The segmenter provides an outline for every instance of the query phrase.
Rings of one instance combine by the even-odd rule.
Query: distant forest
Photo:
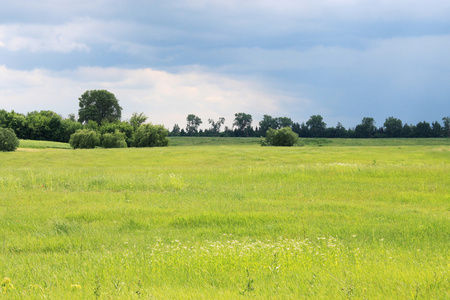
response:
[[[399,118],[388,117],[380,127],[375,126],[375,119],[365,116],[360,123],[351,128],[345,128],[339,123],[334,127],[327,127],[321,115],[312,115],[307,122],[298,123],[286,117],[273,117],[265,114],[256,127],[252,126],[252,115],[244,113],[236,113],[232,128],[222,126],[225,121],[224,117],[217,120],[208,119],[209,129],[198,129],[203,122],[197,115],[189,114],[183,127],[177,124],[171,130],[167,129],[170,136],[206,136],[229,137],[265,137],[268,128],[279,129],[285,127],[289,127],[301,137],[328,138],[409,138],[450,137],[450,117],[442,117],[442,124],[437,121],[430,123],[423,121],[414,125],[403,123]],[[104,120],[99,123],[92,120],[85,121],[76,120],[75,114],[65,118],[52,111],[35,111],[23,114],[12,111],[1,110],[0,111],[0,127],[10,128],[14,130],[18,138],[23,139],[55,141],[60,142],[68,142],[71,134],[80,129],[91,129],[102,134],[118,131],[126,134],[127,143],[131,143],[135,130],[143,123],[147,121],[147,117],[143,113],[139,114],[135,113],[130,120]]]

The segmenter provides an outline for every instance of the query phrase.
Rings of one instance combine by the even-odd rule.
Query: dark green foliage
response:
[[[161,125],[143,124],[138,129],[135,133],[134,139],[134,143],[135,147],[159,147],[168,146],[169,141],[167,138],[168,134],[168,130]]]
[[[298,134],[292,131],[293,130],[289,127],[285,127],[277,130],[270,128],[266,133],[266,137],[264,141],[262,143],[263,146],[292,146],[297,142],[298,138]]]
[[[235,115],[235,119],[232,126],[237,128],[237,135],[240,136],[245,136],[249,137],[250,136],[249,132],[253,130],[251,126],[252,122],[252,115],[241,112],[242,113],[236,113]]]
[[[19,145],[19,141],[13,129],[8,128],[4,128],[0,127],[0,151],[15,151]]]
[[[75,133],[78,130],[83,129],[83,125],[81,123],[77,122],[73,119],[69,118],[70,119],[63,119],[61,123],[61,127],[59,131],[59,136],[58,141],[61,142],[65,142],[65,143],[69,142],[71,134]]]
[[[106,133],[102,135],[102,146],[105,148],[126,148],[127,144],[125,140],[125,134],[117,130],[113,133]]]
[[[148,118],[144,113],[141,113],[139,114],[135,112],[136,113],[133,113],[131,118],[129,121],[129,123],[132,127],[135,132],[139,127],[139,126],[145,122]]]
[[[403,129],[403,125],[401,120],[393,117],[390,117],[386,119],[383,125],[385,130],[385,133],[387,137],[398,137],[402,136]]]
[[[369,117],[364,117],[362,120],[361,124],[358,124],[355,129],[354,136],[356,138],[369,138],[373,137],[376,132],[375,122],[373,118]]]
[[[84,129],[82,130],[78,130],[70,136],[70,140],[69,142],[72,148],[76,149],[79,148],[83,148],[85,149],[90,148],[94,148],[100,144],[100,134],[92,130]]]
[[[29,138],[27,134],[26,117],[22,114],[14,112],[15,111],[8,112],[4,110],[0,110],[0,127],[10,128],[13,129],[18,138],[25,139],[25,138]]]
[[[444,137],[450,137],[450,117],[445,117],[443,118],[442,119],[444,124],[443,133]]]
[[[323,117],[320,115],[312,115],[308,121],[306,123],[310,132],[311,136],[316,137],[323,137],[325,134],[326,128],[326,124],[327,123],[323,122]]]
[[[272,116],[268,115],[264,115],[262,120],[259,122],[261,134],[265,134],[269,128],[275,129],[279,129],[285,127],[291,127],[291,129],[294,125],[294,123],[290,118],[286,117],[281,117],[273,118]],[[298,126],[298,124],[295,125]]]
[[[425,121],[421,122],[419,122],[415,127],[413,131],[414,137],[424,138],[431,137],[432,135],[432,129],[429,123]]]
[[[181,131],[179,125],[177,124],[176,123],[173,127],[172,132],[170,134],[173,136],[180,136]],[[184,133],[184,130],[183,131]]]
[[[189,114],[186,119],[187,122],[186,131],[188,135],[192,135],[198,133],[198,127],[202,124],[202,120],[197,116],[193,114]]]
[[[132,146],[133,142],[133,135],[135,131],[132,125],[128,122],[123,121],[121,122],[112,122],[114,123],[104,122],[98,129],[98,130],[102,135],[106,133],[113,133],[117,131],[119,131],[124,134],[125,134],[125,140],[128,146]]]
[[[211,132],[216,136],[218,136],[219,135],[221,126],[224,124],[226,118],[220,117],[218,121],[215,121],[211,119],[208,119],[208,121],[211,125],[211,127],[210,132]]]
[[[120,121],[122,108],[119,104],[117,99],[116,99],[115,95],[105,90],[91,90],[85,92],[79,99],[79,122],[85,123],[91,120],[97,122],[97,124],[101,124],[101,123],[106,120],[110,122]]]

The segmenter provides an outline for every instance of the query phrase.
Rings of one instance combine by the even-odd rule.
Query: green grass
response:
[[[294,298],[383,299],[448,299],[450,295],[449,269],[450,263],[450,148],[446,139],[427,140],[421,146],[411,140],[383,141],[394,145],[373,144],[372,140],[359,140],[364,146],[342,144],[356,142],[333,140],[322,148],[312,144],[293,148],[261,147],[256,144],[202,145],[187,141],[175,147],[138,149],[53,150],[47,149],[0,154],[0,278],[9,277],[15,289],[6,288],[6,299],[93,299],[140,298],[236,299],[248,297],[278,299]]]
[[[70,145],[68,143],[64,143],[47,141],[24,140],[23,140],[20,140],[19,148],[38,149],[52,148],[59,149],[71,149]]]

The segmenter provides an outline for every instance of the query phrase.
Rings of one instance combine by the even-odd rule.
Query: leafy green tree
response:
[[[293,123],[292,119],[287,117],[279,117],[277,118],[276,118],[278,125],[277,129],[285,127],[292,127]]]
[[[281,117],[273,118],[272,116],[268,115],[264,115],[262,120],[259,123],[260,128],[259,130],[264,136],[269,128],[275,129],[279,129],[285,127],[289,127],[293,128],[294,124],[294,123],[291,118],[285,117]]]
[[[444,117],[442,118],[444,125],[444,136],[446,137],[450,137],[450,117]]]
[[[99,125],[96,121],[90,120],[84,124],[86,130],[87,129],[94,130],[94,131],[98,131],[99,129]]]
[[[433,136],[432,135],[432,131],[431,127],[429,123],[425,121],[421,122],[420,122],[415,126],[414,131],[413,133],[415,137],[421,138],[425,138]]]
[[[0,127],[0,151],[15,151],[19,145],[19,140],[16,135],[13,129]]]
[[[269,129],[270,128],[274,129],[278,129],[279,124],[278,123],[277,119],[269,115],[263,115],[263,119],[259,122],[260,130],[260,132],[264,134],[265,135]]]
[[[234,128],[236,126],[239,133],[239,135],[243,136],[244,135],[249,136],[249,132],[251,129],[252,119],[252,115],[248,114],[242,112],[240,113],[235,113],[235,118],[233,124]]]
[[[211,124],[211,130],[215,136],[217,136],[219,135],[221,126],[224,124],[226,118],[220,117],[218,121],[215,122],[214,120],[210,119],[208,119],[209,124]]]
[[[338,121],[336,128],[335,127],[336,131],[336,137],[339,138],[343,138],[347,137],[347,133],[348,135],[346,128],[339,122]]]
[[[314,137],[323,137],[325,134],[326,128],[326,124],[327,123],[323,122],[323,119],[321,115],[312,115],[308,121],[307,120],[306,124],[308,127],[311,136]]]
[[[28,113],[26,117],[26,124],[29,134],[29,138],[35,140],[42,140],[64,142],[68,141],[63,139],[62,124],[62,117],[56,113],[52,111],[34,111]]]
[[[293,132],[291,128],[289,127],[283,127],[283,128],[276,130],[270,127],[266,133],[266,136],[265,141],[263,141],[262,145],[281,146],[292,146],[297,142],[298,138],[298,137],[297,133]]]
[[[70,136],[70,138],[69,142],[72,148],[75,149],[79,149],[77,148],[84,149],[95,148],[95,147],[100,145],[100,134],[92,130],[86,129],[81,129],[83,130],[78,130]]]
[[[65,142],[65,143],[69,142],[71,134],[75,133],[78,130],[83,129],[83,125],[75,120],[76,119],[69,118],[67,119],[62,120],[61,125],[59,132],[59,141],[61,142]]]
[[[375,122],[373,118],[368,117],[364,117],[362,120],[361,124],[358,124],[355,128],[354,136],[357,138],[369,138],[373,137],[376,132]]]
[[[442,137],[444,132],[443,128],[439,122],[436,121],[432,123],[432,129],[431,133],[433,137]]]
[[[135,113],[137,112],[133,113],[131,118],[129,122],[129,123],[133,128],[134,131],[136,131],[139,127],[141,124],[145,123],[145,121],[149,118],[143,113],[138,114],[139,113]]]
[[[86,123],[91,120],[97,122],[97,124],[101,124],[105,120],[111,122],[120,121],[121,116],[122,108],[119,104],[114,94],[109,92],[105,90],[87,90],[79,99],[79,112],[78,110],[79,119],[78,121],[82,123]]]
[[[187,122],[186,131],[188,135],[192,135],[196,133],[198,133],[198,127],[202,124],[202,120],[197,116],[193,114],[189,114],[186,119]]]
[[[135,133],[134,139],[134,143],[135,147],[159,147],[168,146],[169,141],[167,138],[168,134],[168,130],[161,125],[142,124]]]
[[[401,120],[393,117],[388,117],[385,121],[383,125],[384,127],[384,133],[385,133],[387,137],[401,137],[402,133],[403,125]]]
[[[30,139],[28,130],[26,124],[26,119],[25,115],[11,111],[12,112],[7,112],[3,109],[0,113],[0,127],[10,128],[13,129],[18,138],[23,139]]]
[[[409,124],[405,123],[402,129],[402,137],[404,137],[408,138],[413,136],[413,131],[412,127],[414,126],[410,125],[407,125]]]
[[[121,121],[123,122],[103,122],[101,126],[97,129],[102,135],[106,133],[114,133],[117,131],[121,132],[121,133],[125,134],[125,139],[128,146],[131,146],[133,143],[133,136],[135,131],[132,126],[129,122]]]
[[[181,130],[178,124],[175,124],[173,127],[173,128],[170,134],[174,136],[179,136],[181,132]]]
[[[126,148],[127,144],[125,140],[126,135],[119,131],[117,130],[113,133],[106,133],[102,135],[102,146],[105,148]]]

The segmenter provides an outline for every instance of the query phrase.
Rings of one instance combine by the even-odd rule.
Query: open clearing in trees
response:
[[[86,299],[145,298],[236,299],[248,297],[279,299],[294,298],[353,298],[450,299],[450,148],[448,139],[391,141],[355,140],[356,145],[340,140],[329,143],[321,141],[290,148],[264,147],[246,142],[218,146],[178,140],[172,141],[177,147],[81,150],[47,149],[29,140],[22,143],[36,150],[0,153],[0,277],[3,296],[13,299]],[[66,148],[64,144],[52,145],[57,148]]]

